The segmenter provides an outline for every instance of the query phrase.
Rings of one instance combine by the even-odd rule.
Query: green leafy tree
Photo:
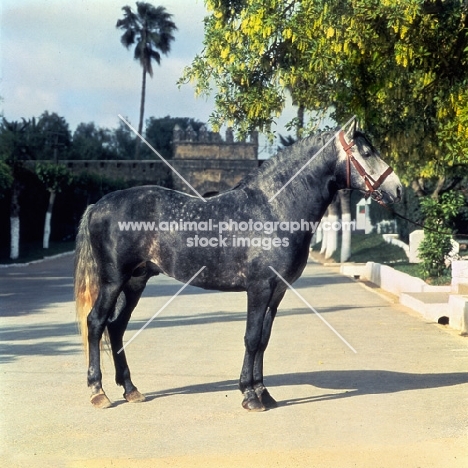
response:
[[[71,136],[68,125],[64,118],[59,116],[55,113],[45,111],[38,119],[34,118],[27,120],[22,118],[22,122],[3,120],[0,126],[0,159],[5,170],[0,170],[6,176],[4,185],[10,185],[11,189],[10,214],[10,258],[15,259],[19,257],[20,237],[20,196],[24,188],[29,171],[25,165],[25,161],[42,159],[56,161],[60,158],[65,158],[71,143]],[[56,192],[51,193],[49,212],[51,213]],[[4,165],[8,165],[8,170]]]
[[[172,158],[173,154],[172,143],[174,126],[178,125],[185,130],[190,124],[197,133],[203,123],[191,118],[184,118],[167,116],[163,118],[150,117],[147,121],[145,134],[146,138],[155,149],[165,158]],[[142,152],[144,158],[153,159],[155,156],[151,150],[145,144],[145,148]]]
[[[214,91],[216,108],[209,121],[215,129],[223,124],[236,127],[242,135],[256,128],[268,133],[273,123],[283,110],[289,97],[298,110],[297,116],[290,124],[299,136],[315,127],[324,115],[342,123],[355,113],[365,128],[374,136],[385,156],[405,182],[411,185],[419,196],[431,194],[435,200],[444,192],[461,186],[460,168],[468,164],[468,2],[461,0],[206,0],[209,15],[205,20],[205,38],[203,50],[186,69],[179,83],[194,82],[198,94],[209,94]],[[310,119],[305,124],[304,112]]]
[[[243,134],[255,128],[268,132],[276,118],[283,110],[288,96],[311,117],[329,115],[337,122],[343,122],[355,113],[390,157],[395,168],[408,181],[418,185],[420,178],[441,177],[440,190],[446,189],[443,179],[451,168],[467,163],[468,141],[468,3],[462,0],[274,0],[206,0],[209,15],[205,20],[205,36],[204,49],[186,70],[180,82],[193,81],[199,94],[209,93],[215,88],[216,109],[211,118],[213,127],[223,124],[234,125]]]
[[[50,163],[38,163],[35,167],[36,174],[41,182],[43,183],[49,193],[49,201],[47,211],[45,216],[43,240],[43,248],[48,250],[51,231],[51,219],[56,196],[57,193],[61,192],[63,188],[72,182],[72,177],[70,172],[66,166],[60,164]]]
[[[36,141],[36,149],[34,159],[43,160],[52,160],[56,162],[61,159],[68,159],[68,152],[72,143],[72,137],[71,132],[65,118],[55,113],[50,113],[46,111],[39,116],[37,123],[37,127],[30,130],[29,134],[33,134]]]
[[[73,142],[70,154],[72,159],[91,160],[102,160],[117,159],[117,155],[112,146],[112,132],[108,129],[96,127],[94,122],[88,123],[80,123],[73,134]]]
[[[8,190],[11,188],[13,181],[12,169],[8,164],[0,159],[0,198],[3,198]]]
[[[170,52],[171,43],[174,39],[174,33],[177,28],[175,24],[171,19],[172,15],[168,13],[162,5],[157,7],[145,2],[136,2],[137,9],[135,14],[128,5],[123,7],[124,17],[117,21],[116,27],[125,31],[121,37],[121,42],[127,49],[134,45],[134,58],[139,61],[142,68],[142,82],[140,106],[140,113],[138,131],[141,136],[143,128],[147,73],[153,77],[153,69],[152,64],[153,60],[160,65],[161,53],[166,55]],[[136,140],[136,146],[135,159],[139,158],[140,141]]]
[[[21,193],[24,188],[23,179],[24,172],[28,170],[24,168],[24,162],[33,158],[34,154],[37,149],[37,125],[35,119],[18,121],[9,121],[4,118],[1,123],[0,128],[0,159],[2,162],[1,166],[3,174],[3,186],[11,186],[10,211],[10,258],[15,259],[19,258],[20,236],[20,197]]]
[[[119,119],[118,127],[112,131],[110,139],[110,148],[114,155],[115,154],[116,159],[128,160],[134,158],[135,148],[135,139],[136,137],[134,133],[123,121]]]

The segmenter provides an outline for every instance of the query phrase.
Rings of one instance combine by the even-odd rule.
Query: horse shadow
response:
[[[468,372],[418,374],[381,370],[341,370],[339,371],[328,371],[306,372],[290,374],[273,375],[265,379],[265,385],[274,393],[274,388],[284,386],[301,386],[308,385],[312,387],[334,391],[307,397],[278,401],[278,406],[288,406],[311,403],[321,401],[336,400],[374,394],[389,394],[407,391],[449,387],[468,383]],[[238,380],[226,380],[167,389],[150,393],[146,393],[147,401],[170,397],[174,395],[226,392],[237,390]]]
[[[74,323],[55,323],[45,324],[33,324],[4,327],[0,330],[0,364],[12,362],[24,356],[45,356],[56,357],[60,355],[73,355],[81,352],[82,345],[79,336],[78,326]]]

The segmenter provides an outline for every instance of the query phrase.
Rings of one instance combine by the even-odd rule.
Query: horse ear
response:
[[[356,120],[354,120],[354,124],[350,125],[348,129],[347,131],[346,129],[345,136],[348,138],[353,138],[353,136],[355,132],[355,126]]]
[[[353,124],[350,129],[349,128],[348,135],[353,139],[356,133],[360,128],[360,123],[357,117],[355,117]]]

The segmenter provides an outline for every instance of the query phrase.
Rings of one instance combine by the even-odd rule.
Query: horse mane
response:
[[[310,135],[297,141],[291,145],[282,148],[272,157],[264,161],[262,165],[257,168],[245,177],[235,186],[231,190],[239,189],[245,187],[250,183],[262,176],[266,176],[277,173],[279,168],[284,168],[286,164],[290,165],[292,162],[296,162],[303,158],[311,157],[317,151],[336,133],[332,131],[326,131]]]
[[[370,140],[368,136],[361,131],[357,130],[356,130],[353,135],[353,140],[355,141],[356,145],[361,152],[363,144],[365,144],[370,147],[371,151],[378,154],[379,153],[377,149]]]

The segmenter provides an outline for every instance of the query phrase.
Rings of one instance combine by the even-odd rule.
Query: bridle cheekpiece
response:
[[[352,139],[348,144],[346,141],[344,132],[342,130],[339,134],[340,142],[347,156],[347,189],[351,189],[351,162],[361,177],[363,178],[368,189],[365,193],[365,198],[371,197],[380,204],[383,204],[382,198],[382,194],[379,188],[385,180],[394,170],[389,166],[387,168],[377,180],[374,179],[354,157],[352,149],[355,143]]]

